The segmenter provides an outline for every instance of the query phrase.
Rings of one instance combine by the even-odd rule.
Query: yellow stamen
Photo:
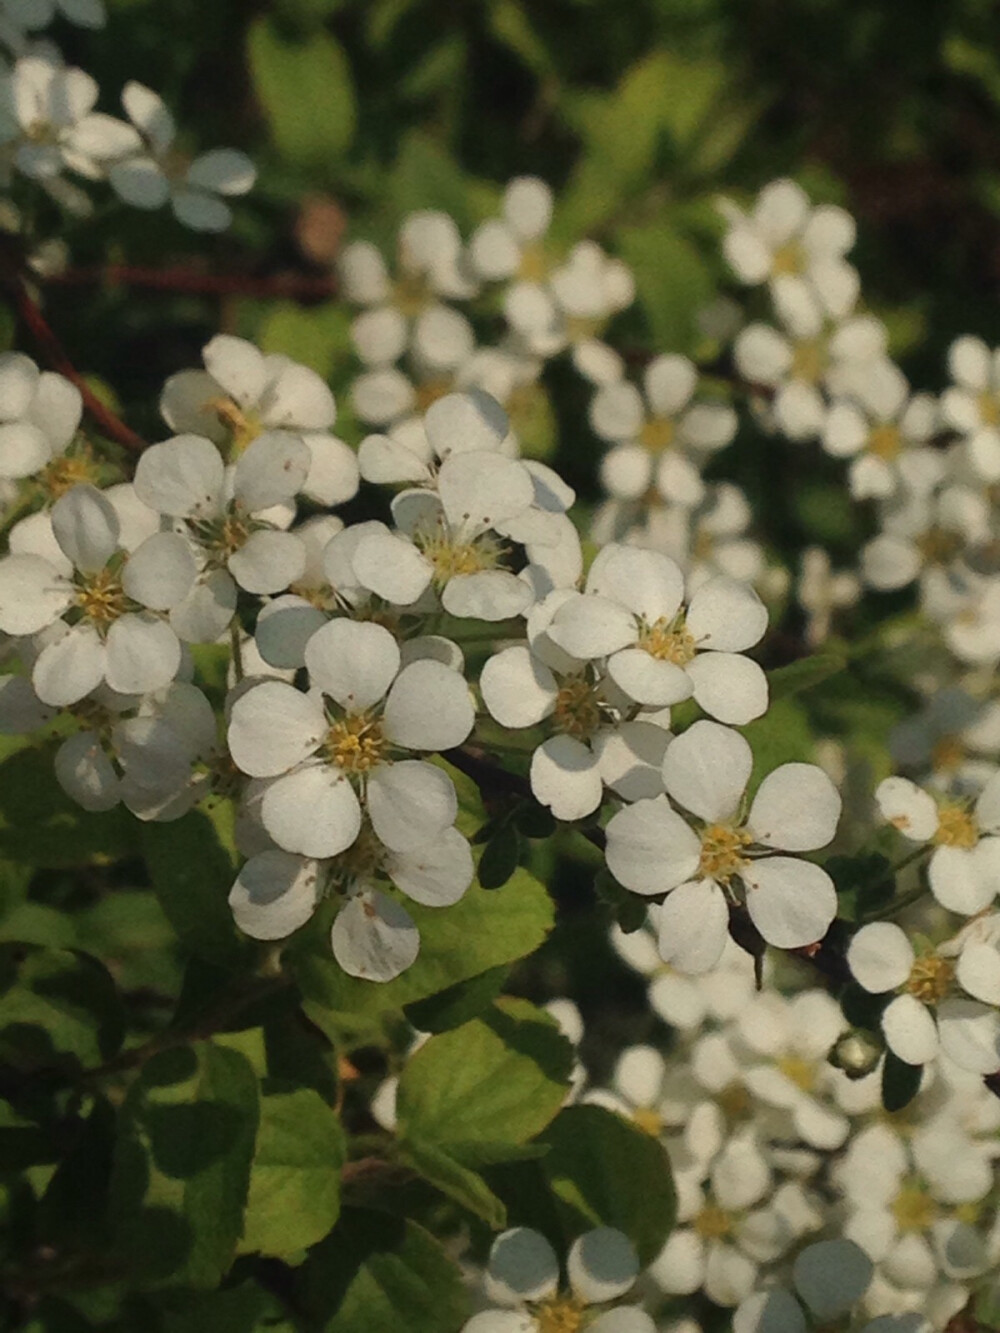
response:
[[[538,1333],[576,1333],[581,1328],[584,1315],[584,1305],[572,1297],[558,1297],[541,1305],[534,1313]]]
[[[786,1055],[779,1058],[776,1062],[777,1068],[783,1073],[799,1088],[805,1092],[811,1092],[815,1086],[817,1077],[817,1070],[814,1063],[794,1055]]]
[[[636,1126],[651,1137],[658,1138],[664,1130],[664,1119],[654,1108],[644,1107],[637,1107],[632,1113],[632,1118]]]
[[[380,721],[363,714],[349,716],[332,724],[323,745],[324,752],[330,761],[346,771],[354,773],[365,773],[380,763],[385,747],[385,742]]]
[[[517,271],[517,278],[526,282],[541,282],[546,276],[548,269],[548,261],[543,248],[538,244],[525,246],[521,253]]]
[[[978,843],[979,833],[974,815],[957,805],[944,805],[939,812],[939,824],[933,840],[935,844],[966,849],[974,847]]]
[[[978,407],[981,420],[984,425],[993,426],[1000,425],[1000,396],[989,392],[985,392],[978,396]]]
[[[639,441],[648,452],[655,453],[661,453],[670,448],[674,441],[676,430],[675,422],[668,418],[660,418],[654,417],[646,421],[640,430]]]
[[[792,362],[792,377],[814,385],[821,379],[826,367],[827,357],[825,343],[819,339],[799,342],[794,348]]]
[[[554,721],[559,731],[578,739],[586,739],[596,731],[601,721],[599,694],[583,677],[566,680],[558,693],[554,713]]]
[[[408,318],[415,318],[430,304],[432,297],[424,274],[403,274],[394,285],[392,295],[392,303],[401,314]]]
[[[752,1106],[750,1095],[745,1085],[735,1080],[724,1088],[716,1096],[716,1101],[728,1120],[739,1120],[745,1118],[751,1110]]]
[[[932,749],[931,758],[931,766],[935,771],[948,773],[956,771],[961,765],[965,758],[965,748],[958,736],[949,735],[939,739]]]
[[[82,576],[76,592],[75,600],[85,616],[100,629],[104,629],[124,614],[127,608],[127,599],[118,575],[105,568],[95,574]]]
[[[727,1212],[715,1204],[706,1204],[695,1217],[693,1221],[693,1228],[696,1234],[705,1239],[720,1239],[730,1234],[733,1228],[733,1220]]]
[[[417,386],[416,391],[416,410],[420,413],[424,413],[437,401],[448,394],[454,386],[453,378],[443,376],[430,379]]]
[[[239,456],[264,430],[263,424],[257,414],[243,410],[233,399],[220,397],[209,401],[206,405],[207,409],[213,411],[221,423],[230,431],[232,457]]]
[[[39,475],[39,484],[53,500],[57,499],[77,484],[86,483],[96,484],[98,477],[98,467],[93,457],[86,451],[81,453],[57,455],[43,468]]]
[[[435,583],[441,586],[457,575],[477,573],[495,568],[498,562],[500,552],[497,546],[488,540],[454,541],[444,529],[437,528],[429,535],[417,536],[418,543],[424,555],[433,567]]]
[[[894,460],[900,453],[903,447],[902,434],[895,424],[885,423],[872,428],[868,436],[867,447],[869,452],[887,462]]]
[[[702,834],[702,849],[698,872],[699,876],[713,879],[720,883],[726,883],[746,865],[749,859],[743,853],[743,849],[752,844],[752,836],[743,830],[735,829],[725,825],[717,824],[706,827]]]
[[[696,656],[696,647],[693,635],[685,629],[682,622],[661,618],[650,624],[644,624],[641,629],[638,642],[640,647],[656,659],[684,666]]]
[[[948,960],[932,954],[915,959],[907,980],[904,984],[904,990],[924,1003],[930,1004],[937,1003],[949,993],[955,970],[954,965]]]
[[[937,1211],[935,1202],[923,1187],[916,1184],[904,1185],[890,1206],[898,1227],[901,1233],[918,1233],[927,1231],[935,1219]]]
[[[794,276],[803,272],[805,267],[805,255],[800,245],[794,241],[790,241],[777,249],[772,259],[772,275],[777,276]]]

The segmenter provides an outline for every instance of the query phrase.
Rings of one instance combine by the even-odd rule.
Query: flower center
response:
[[[554,713],[556,726],[562,732],[578,739],[585,739],[593,734],[599,726],[601,720],[599,694],[585,679],[578,677],[565,682],[558,692]]]
[[[231,453],[234,458],[239,455],[263,432],[264,426],[257,414],[243,409],[233,399],[221,397],[210,400],[205,407],[214,412],[221,423],[230,431],[231,441]]]
[[[525,246],[521,253],[516,276],[521,281],[539,283],[545,278],[548,268],[548,262],[543,247],[537,243]]]
[[[826,368],[827,356],[825,343],[821,340],[807,340],[795,344],[791,366],[792,378],[814,384],[821,379]]]
[[[868,451],[887,462],[894,460],[902,450],[903,444],[901,432],[897,426],[889,423],[873,426],[869,433],[867,443]]]
[[[105,567],[94,574],[82,576],[77,588],[75,599],[84,616],[93,622],[98,629],[105,629],[127,611],[128,602],[118,574]]]
[[[928,563],[947,564],[960,552],[964,544],[963,538],[958,533],[937,527],[932,527],[915,539],[915,545]]]
[[[348,848],[333,859],[330,868],[332,879],[350,884],[359,881],[367,881],[380,869],[384,855],[384,849],[366,820],[354,843]]]
[[[776,1067],[800,1089],[805,1092],[811,1092],[816,1084],[817,1071],[814,1063],[799,1056],[791,1055],[786,1055],[779,1058],[776,1062]]]
[[[568,1297],[558,1297],[541,1305],[535,1312],[535,1320],[538,1333],[576,1333],[581,1327],[584,1315],[584,1307],[578,1300]]]
[[[933,1222],[937,1211],[935,1202],[924,1188],[915,1184],[904,1185],[896,1196],[891,1206],[891,1210],[901,1233],[918,1233],[927,1231]]]
[[[675,437],[676,429],[674,421],[668,418],[653,417],[646,421],[640,431],[639,439],[644,448],[651,453],[661,453],[671,447]]]
[[[978,399],[978,405],[980,417],[984,425],[993,426],[1000,425],[1000,396],[990,392],[983,392]]]
[[[926,1004],[936,1003],[948,995],[954,975],[954,965],[948,960],[932,954],[915,959],[907,980],[904,984],[904,990]]]
[[[794,276],[803,272],[805,268],[805,257],[801,246],[795,241],[789,241],[775,251],[772,261],[772,272],[774,276]]]
[[[956,805],[946,805],[939,811],[939,824],[933,840],[936,844],[967,849],[975,846],[978,842],[979,832],[975,818],[971,813]]]
[[[672,620],[661,617],[651,624],[642,624],[638,640],[639,646],[656,659],[684,666],[696,656],[696,645],[693,635],[684,628],[683,620],[676,617]]]
[[[98,469],[95,461],[87,450],[73,455],[57,455],[46,464],[39,474],[39,484],[53,500],[57,499],[77,484],[86,483],[97,483]]]
[[[636,1107],[632,1113],[632,1119],[636,1126],[651,1137],[658,1138],[664,1129],[664,1121],[660,1113],[650,1107]]]
[[[702,849],[698,872],[699,876],[712,879],[725,884],[748,863],[749,859],[743,853],[743,849],[752,844],[752,837],[747,832],[724,825],[717,824],[706,827],[702,834]]]
[[[566,320],[566,330],[569,343],[585,342],[599,335],[603,325],[603,320],[594,317],[570,316]]]
[[[693,1228],[696,1234],[706,1240],[715,1239],[720,1239],[730,1234],[733,1228],[733,1219],[725,1210],[714,1204],[706,1204],[693,1219]]]
[[[431,294],[425,276],[419,273],[408,273],[399,277],[393,287],[391,302],[401,314],[408,318],[415,318],[431,303]]]
[[[364,713],[348,716],[332,724],[323,743],[323,750],[329,761],[349,773],[366,773],[381,761],[386,745],[380,720]]]
[[[433,567],[435,584],[442,586],[455,576],[473,574],[496,568],[501,549],[488,538],[481,537],[471,541],[455,541],[443,527],[438,527],[429,534],[415,536],[423,554]]]
[[[751,1102],[750,1095],[745,1085],[738,1081],[733,1081],[725,1086],[716,1096],[716,1101],[728,1120],[740,1120],[746,1117],[751,1109]]]
[[[454,386],[453,378],[445,376],[428,379],[416,387],[416,408],[419,413],[424,413],[437,401],[448,394]]]

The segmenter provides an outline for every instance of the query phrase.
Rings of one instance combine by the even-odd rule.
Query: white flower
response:
[[[17,61],[12,71],[0,75],[0,100],[5,138],[13,142],[15,166],[24,174],[44,182],[53,180],[66,168],[89,179],[98,179],[112,162],[138,147],[138,135],[130,125],[92,109],[97,100],[99,89],[92,77],[79,68],[60,66],[40,56],[28,56]]]
[[[166,381],[160,404],[162,415],[176,433],[202,435],[227,449],[227,460],[234,463],[251,444],[263,438],[285,441],[290,437],[304,443],[309,453],[308,472],[301,486],[301,493],[327,507],[343,503],[355,496],[359,478],[356,454],[330,431],[336,418],[336,406],[329,388],[315,372],[283,355],[261,353],[251,342],[228,335],[217,335],[202,350],[206,371],[182,371]]]
[[[141,136],[142,142],[137,153],[115,163],[109,171],[109,181],[116,193],[127,203],[146,210],[158,209],[169,201],[179,222],[197,231],[218,232],[229,226],[233,214],[223,198],[244,195],[252,188],[256,174],[253,164],[245,154],[231,149],[221,149],[201,154],[190,163],[181,165],[176,159],[173,148],[176,128],[168,108],[156,93],[136,81],[129,81],[123,90],[122,102],[129,119]]]
[[[996,774],[986,785],[971,810],[964,804],[945,802],[939,806],[931,795],[903,777],[889,777],[879,784],[875,796],[882,817],[912,842],[933,844],[928,870],[931,891],[941,905],[962,915],[971,916],[988,906],[1000,888],[1000,774]]]
[[[644,373],[644,398],[636,386],[621,379],[601,386],[590,403],[590,422],[596,434],[614,445],[601,461],[601,477],[605,490],[618,499],[636,499],[654,486],[663,498],[689,507],[699,503],[705,493],[699,470],[707,456],[728,444],[735,434],[737,422],[732,408],[721,403],[691,402],[697,387],[697,369],[687,357],[663,354],[650,362]]]
[[[643,1044],[627,1047],[618,1058],[612,1072],[609,1088],[589,1089],[581,1099],[584,1103],[602,1106],[628,1118],[652,1138],[660,1138],[667,1130],[683,1127],[689,1116],[696,1098],[693,1084],[683,1079],[675,1065],[668,1064],[662,1053],[652,1046]]]
[[[978,792],[995,773],[1000,752],[1000,701],[981,702],[960,688],[947,688],[934,691],[921,711],[900,723],[889,735],[889,751],[898,765],[929,777],[930,784],[940,790],[956,790],[962,792]]]
[[[916,1066],[935,1060],[940,1045],[960,1067],[986,1075],[1000,1068],[1000,982],[1000,958],[995,941],[972,939],[956,942],[957,964],[944,948],[917,954],[903,930],[892,922],[874,922],[861,928],[852,938],[847,957],[853,975],[863,988],[878,995],[896,991],[879,1018],[888,1047],[903,1061]]]
[[[261,819],[270,836],[284,850],[315,858],[333,857],[352,845],[360,832],[364,808],[379,841],[393,852],[409,852],[429,844],[454,822],[457,806],[453,784],[441,770],[422,760],[402,758],[406,751],[435,751],[461,745],[473,727],[474,713],[468,689],[461,675],[437,661],[419,660],[401,668],[400,650],[391,634],[379,625],[342,619],[329,622],[311,637],[304,652],[312,689],[308,695],[281,681],[268,681],[252,686],[232,703],[228,736],[233,761],[248,776],[273,779],[262,796]]]
[[[611,544],[598,554],[587,577],[586,592],[567,599],[557,610],[548,632],[553,642],[576,659],[589,660],[606,657],[609,676],[628,697],[645,706],[666,706],[692,696],[708,713],[739,725],[763,714],[767,706],[767,681],[760,666],[740,654],[760,640],[767,626],[767,611],[751,588],[721,575],[700,587],[686,609],[682,606],[684,579],[677,564],[660,553]]]
[[[932,493],[907,491],[896,495],[882,507],[879,516],[880,533],[865,545],[861,554],[861,572],[867,584],[880,591],[890,591],[903,587],[920,575],[922,579],[921,595],[926,601],[928,576],[937,569],[950,579],[958,557],[974,544],[988,539],[991,531],[991,509],[988,499],[982,492],[964,485],[954,484]]]
[[[1000,352],[991,349],[979,338],[965,336],[956,340],[949,349],[949,368],[955,384],[944,391],[941,400],[942,414],[949,425],[962,434],[969,461],[980,477],[990,483],[1000,479]]]
[[[463,1325],[462,1333],[542,1333],[579,1326],[583,1308],[615,1301],[632,1287],[640,1269],[632,1243],[622,1232],[604,1226],[584,1233],[573,1242],[566,1261],[570,1292],[559,1294],[559,1263],[549,1242],[541,1233],[523,1226],[502,1232],[494,1241],[484,1278],[485,1294],[494,1306],[474,1316]],[[586,1322],[587,1333],[656,1333],[652,1318],[638,1306],[619,1306],[601,1313],[587,1311]]]
[[[39,479],[50,494],[71,477],[75,480],[94,480],[92,476],[82,475],[89,469],[83,455],[73,459],[60,459],[75,438],[82,416],[82,398],[76,386],[62,376],[48,371],[40,372],[34,362],[21,353],[9,352],[0,356],[0,478],[14,480],[42,474]]]
[[[485,221],[474,232],[469,243],[469,260],[476,273],[485,280],[496,281],[517,277],[524,281],[536,281],[544,276],[547,266],[542,241],[551,220],[553,204],[552,192],[545,182],[536,177],[523,176],[512,179],[505,188],[502,205],[502,218]]]
[[[833,573],[829,555],[823,548],[814,546],[802,552],[799,578],[795,589],[798,602],[808,614],[804,638],[811,648],[819,647],[829,636],[834,611],[855,605],[861,596],[860,582],[854,572]]]
[[[742,883],[751,920],[767,942],[782,948],[799,948],[822,938],[837,912],[834,883],[822,868],[796,857],[770,855],[770,850],[801,852],[825,846],[833,837],[841,810],[840,797],[827,776],[813,764],[783,764],[763,780],[745,817],[740,813],[753,760],[749,744],[736,732],[712,722],[699,721],[669,745],[662,769],[668,796],[698,820],[697,829],[671,808],[666,796],[639,801],[616,814],[607,826],[607,861],[612,873],[627,888],[646,895],[669,893],[660,914],[659,941],[662,957],[686,971],[704,971],[717,963],[725,943],[735,880]]]
[[[796,299],[810,302],[831,315],[844,316],[853,305],[859,290],[858,274],[843,258],[855,241],[855,223],[846,211],[834,205],[811,206],[807,195],[794,181],[784,179],[773,181],[762,189],[749,215],[727,200],[720,201],[720,209],[731,225],[722,243],[725,256],[738,279],[749,286],[768,281],[773,291],[792,288]]]
[[[60,622],[65,627],[45,644],[34,663],[31,680],[41,701],[61,707],[84,698],[104,681],[120,694],[144,694],[161,688],[172,680],[181,664],[181,644],[163,614],[184,599],[192,585],[197,567],[185,539],[170,533],[155,533],[127,554],[120,545],[121,523],[113,505],[96,488],[81,484],[65,494],[51,510],[51,535],[55,538],[50,558],[34,554],[12,554],[0,561],[0,629],[15,635],[34,635]]]
[[[358,457],[361,474],[367,481],[381,484],[398,482],[432,484],[440,464],[455,454],[470,452],[500,452],[508,433],[507,417],[497,401],[483,390],[473,390],[446,395],[431,405],[424,415],[421,428],[414,426],[396,430],[388,435],[372,434],[362,441]]]
[[[20,32],[34,32],[49,26],[57,14],[70,22],[86,28],[96,29],[104,26],[106,16],[103,0],[0,0],[0,19]]]

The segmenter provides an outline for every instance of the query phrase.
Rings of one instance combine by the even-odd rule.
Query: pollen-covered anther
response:
[[[936,1003],[945,998],[951,987],[955,970],[951,961],[933,954],[929,954],[915,960],[907,980],[904,984],[904,989],[923,1003]]]
[[[420,541],[420,546],[423,554],[433,567],[435,581],[440,585],[447,583],[453,577],[478,573],[495,568],[498,562],[500,552],[496,545],[483,538],[473,541],[454,541],[447,532],[438,530]]]
[[[562,732],[578,739],[587,739],[597,730],[601,722],[600,701],[596,689],[583,678],[575,678],[564,683],[557,695],[554,716],[556,727]]]
[[[207,410],[214,412],[221,424],[230,431],[233,454],[239,454],[255,439],[263,432],[263,424],[255,413],[245,411],[234,400],[225,397],[213,398],[205,405]]]
[[[422,313],[431,302],[432,296],[426,280],[422,274],[408,274],[400,277],[394,284],[392,294],[392,303],[399,312],[406,317],[413,318]]]
[[[869,452],[885,461],[890,462],[897,458],[903,447],[903,439],[899,427],[891,423],[883,423],[872,428],[868,435],[867,446]]]
[[[78,484],[97,484],[98,471],[95,459],[85,450],[81,453],[57,455],[39,473],[39,483],[42,488],[54,501]]]
[[[128,601],[118,575],[106,568],[82,579],[76,591],[76,603],[82,611],[84,616],[100,628],[107,627],[126,612]]]
[[[548,268],[548,262],[543,248],[539,245],[526,245],[521,252],[517,272],[517,278],[522,281],[536,283],[543,281],[546,276]]]
[[[825,343],[820,340],[805,340],[795,346],[793,354],[791,372],[793,378],[814,384],[820,380],[826,368],[827,358]]]
[[[979,413],[982,423],[987,426],[995,426],[1000,425],[1000,396],[991,392],[985,392],[979,395],[978,402]]]
[[[939,812],[939,824],[934,836],[934,842],[939,845],[967,849],[974,847],[979,840],[979,830],[973,814],[957,805],[945,805]]]
[[[381,761],[385,747],[385,741],[380,720],[359,714],[334,722],[329,729],[323,746],[324,752],[330,761],[345,771],[355,773],[366,773]]]
[[[806,271],[807,265],[807,258],[801,246],[796,241],[789,241],[777,249],[773,255],[772,268],[774,276],[796,276]]]
[[[675,423],[669,418],[653,417],[645,422],[639,431],[639,441],[646,450],[652,453],[661,453],[670,448],[674,442],[676,433]]]
[[[724,884],[750,862],[743,850],[752,843],[752,837],[745,831],[722,825],[711,825],[702,832],[702,849],[698,872],[701,877],[710,878]]]
[[[959,769],[966,756],[965,746],[958,736],[946,735],[938,740],[931,751],[931,766],[935,772],[954,772]]]
[[[776,1062],[777,1068],[793,1083],[801,1090],[805,1092],[810,1092],[814,1089],[817,1078],[817,1069],[815,1063],[792,1054],[780,1057]]]
[[[640,647],[655,658],[682,666],[693,660],[696,654],[696,644],[693,636],[679,621],[660,618],[651,624],[645,625],[641,629],[638,642]]]
[[[651,1137],[658,1138],[663,1132],[665,1125],[662,1115],[651,1107],[637,1107],[632,1113],[632,1119],[636,1126]]]
[[[704,1240],[720,1239],[730,1234],[733,1229],[733,1220],[727,1212],[716,1204],[707,1204],[696,1215],[693,1221],[693,1231]]]
[[[576,1333],[581,1328],[584,1315],[584,1306],[577,1299],[569,1297],[558,1297],[539,1306],[534,1315],[538,1333]]]

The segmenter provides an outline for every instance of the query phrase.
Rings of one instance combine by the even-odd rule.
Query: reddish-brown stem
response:
[[[313,275],[290,273],[261,277],[235,273],[209,273],[178,266],[162,269],[130,265],[110,265],[96,268],[73,268],[48,276],[47,285],[78,286],[124,286],[148,290],[214,296],[242,296],[259,299],[285,299],[315,302],[336,295],[339,286],[334,275]]]
[[[129,427],[105,404],[96,396],[79,373],[25,285],[19,280],[14,280],[13,293],[18,314],[30,333],[46,363],[73,383],[79,389],[86,412],[106,436],[133,452],[139,452],[147,447],[147,442]]]

